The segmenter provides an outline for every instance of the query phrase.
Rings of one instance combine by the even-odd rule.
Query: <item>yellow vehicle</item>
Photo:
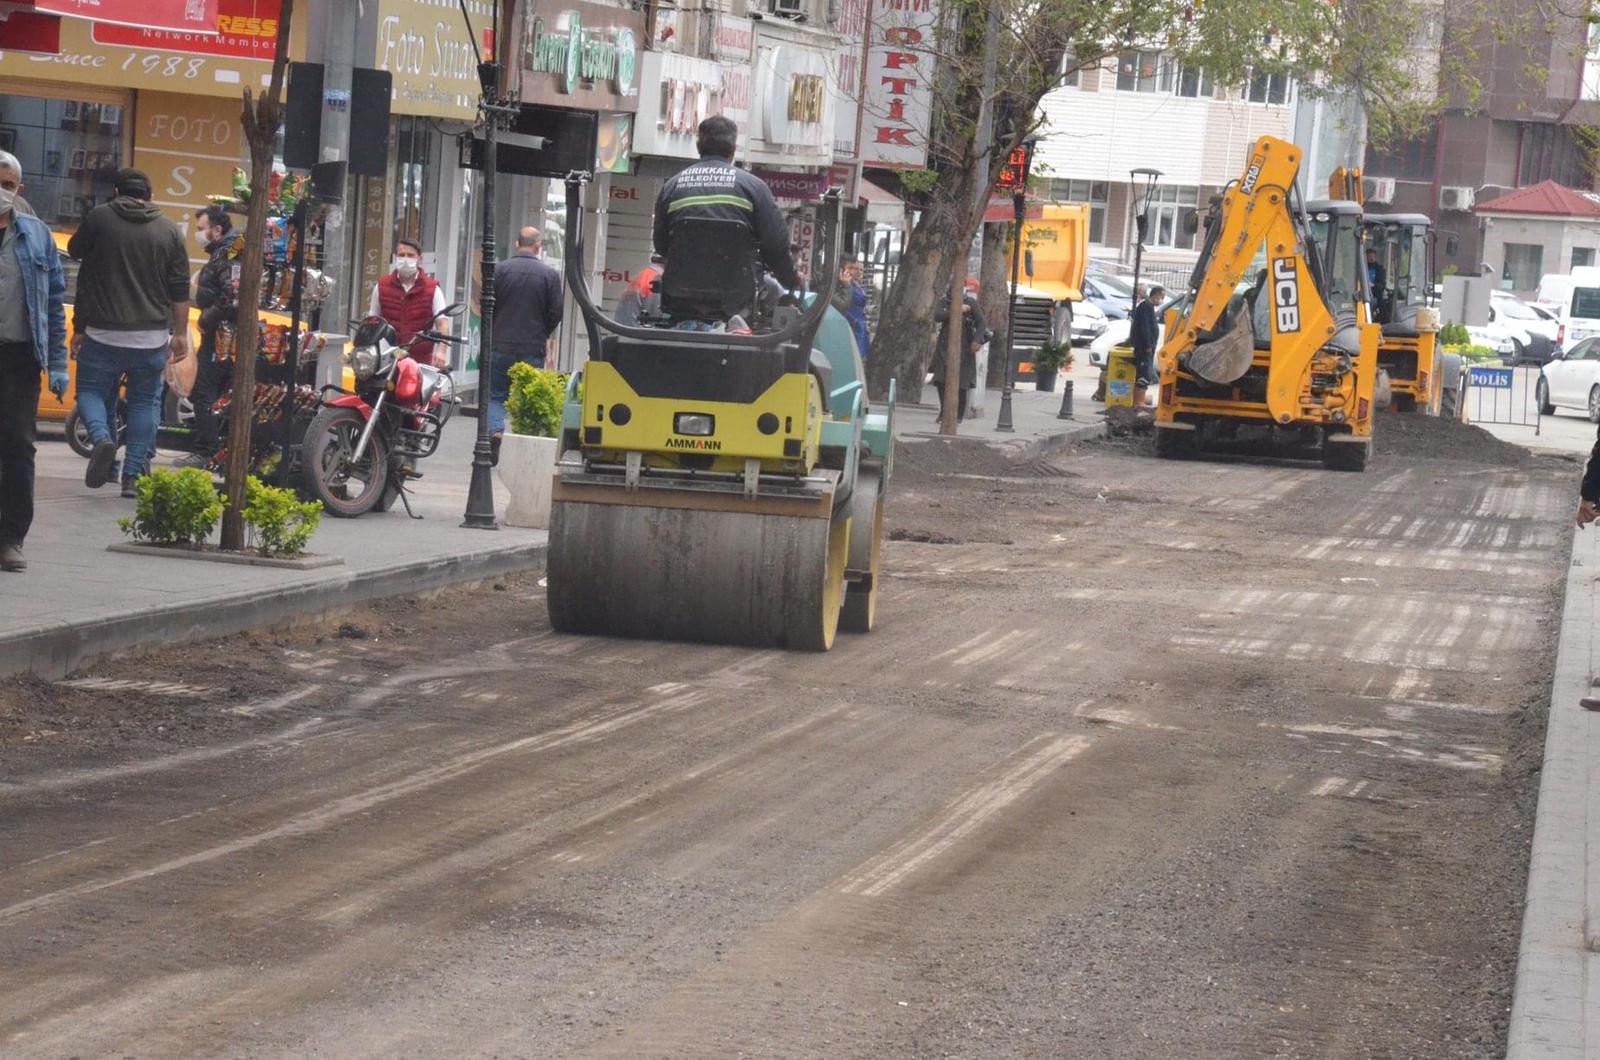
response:
[[[1191,277],[1190,290],[1166,315],[1166,336],[1159,353],[1160,400],[1155,419],[1157,454],[1166,457],[1189,455],[1254,428],[1278,440],[1319,447],[1324,464],[1332,469],[1363,470],[1370,454],[1377,365],[1378,328],[1370,320],[1362,252],[1361,207],[1350,201],[1300,202],[1296,181],[1302,149],[1276,137],[1263,137],[1251,147],[1244,172],[1211,206],[1205,244]]]
[[[1439,414],[1445,374],[1439,370],[1437,337],[1440,327],[1439,309],[1431,305],[1433,236],[1430,218],[1420,214],[1367,215],[1364,219],[1368,247],[1377,250],[1384,280],[1383,288],[1374,292],[1375,317],[1381,329],[1378,361],[1390,380],[1392,409],[1399,412],[1421,410],[1429,414]]]
[[[821,289],[804,305],[762,305],[753,243],[741,222],[711,218],[684,220],[674,234],[671,259],[659,281],[660,309],[633,326],[608,318],[592,304],[582,272],[581,178],[568,179],[566,245],[568,280],[590,338],[590,358],[569,381],[552,501],[546,583],[550,621],[557,631],[821,650],[830,649],[838,629],[865,633],[874,627],[879,587],[883,506],[892,460],[893,390],[886,408],[869,409],[861,360],[848,324],[829,302],[838,269],[838,198],[829,198],[819,229]]]
[[[1082,288],[1089,259],[1088,242],[1090,206],[1079,204],[1044,204],[1039,218],[1023,222],[1023,282],[1013,300],[1014,350],[1019,375],[1033,371],[1032,356],[1045,341],[1070,346],[1074,303],[1084,300]]]

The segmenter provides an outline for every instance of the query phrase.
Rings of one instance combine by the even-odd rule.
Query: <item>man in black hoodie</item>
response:
[[[211,409],[216,400],[231,385],[232,365],[231,357],[220,364],[217,358],[217,338],[220,326],[233,318],[236,308],[233,271],[240,261],[244,243],[243,232],[234,228],[232,220],[224,208],[212,205],[195,213],[195,240],[205,250],[209,260],[200,268],[195,281],[195,304],[199,309],[200,346],[196,354],[198,362],[194,387],[190,396],[195,419],[195,452],[179,462],[179,466],[206,466],[221,447],[221,418]]]
[[[134,497],[134,483],[149,469],[154,453],[162,399],[162,375],[169,358],[180,361],[190,355],[188,335],[189,291],[188,256],[180,228],[151,203],[151,184],[144,172],[129,168],[118,171],[114,199],[93,209],[68,243],[68,254],[80,264],[74,308],[78,363],[77,382],[78,408],[93,447],[84,483],[94,489],[108,482],[117,452],[114,430],[118,383],[127,378],[127,451],[122,470],[122,494]]]

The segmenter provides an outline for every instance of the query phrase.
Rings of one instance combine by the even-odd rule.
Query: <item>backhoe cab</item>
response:
[[[1251,147],[1244,173],[1211,205],[1204,247],[1191,276],[1189,293],[1169,310],[1159,361],[1161,399],[1156,414],[1157,451],[1164,457],[1189,455],[1253,429],[1295,446],[1318,446],[1326,467],[1361,471],[1369,458],[1377,364],[1378,328],[1371,321],[1363,256],[1361,207],[1352,201],[1300,202],[1296,181],[1303,152],[1292,143],[1265,136]]]
[[[1383,279],[1373,294],[1374,316],[1382,331],[1377,360],[1390,379],[1393,409],[1402,412],[1421,410],[1429,414],[1439,413],[1444,375],[1439,369],[1437,335],[1440,328],[1440,313],[1432,303],[1432,253],[1434,242],[1430,218],[1420,214],[1368,214],[1364,219],[1368,247],[1375,250]]]

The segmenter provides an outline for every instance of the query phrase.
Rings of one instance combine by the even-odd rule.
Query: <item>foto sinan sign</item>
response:
[[[639,92],[638,71],[644,16],[626,9],[583,3],[545,9],[524,5],[520,33],[514,43],[516,73],[524,102],[625,112],[637,111]]]

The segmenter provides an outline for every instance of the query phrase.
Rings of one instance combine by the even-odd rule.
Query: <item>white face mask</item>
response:
[[[415,259],[398,257],[394,258],[394,271],[401,276],[409,278],[417,274],[419,267],[419,262]]]
[[[0,215],[12,211],[18,192],[0,187]]]
[[[208,246],[210,240],[210,229],[202,230],[197,229],[195,232],[195,241],[202,247]]]

